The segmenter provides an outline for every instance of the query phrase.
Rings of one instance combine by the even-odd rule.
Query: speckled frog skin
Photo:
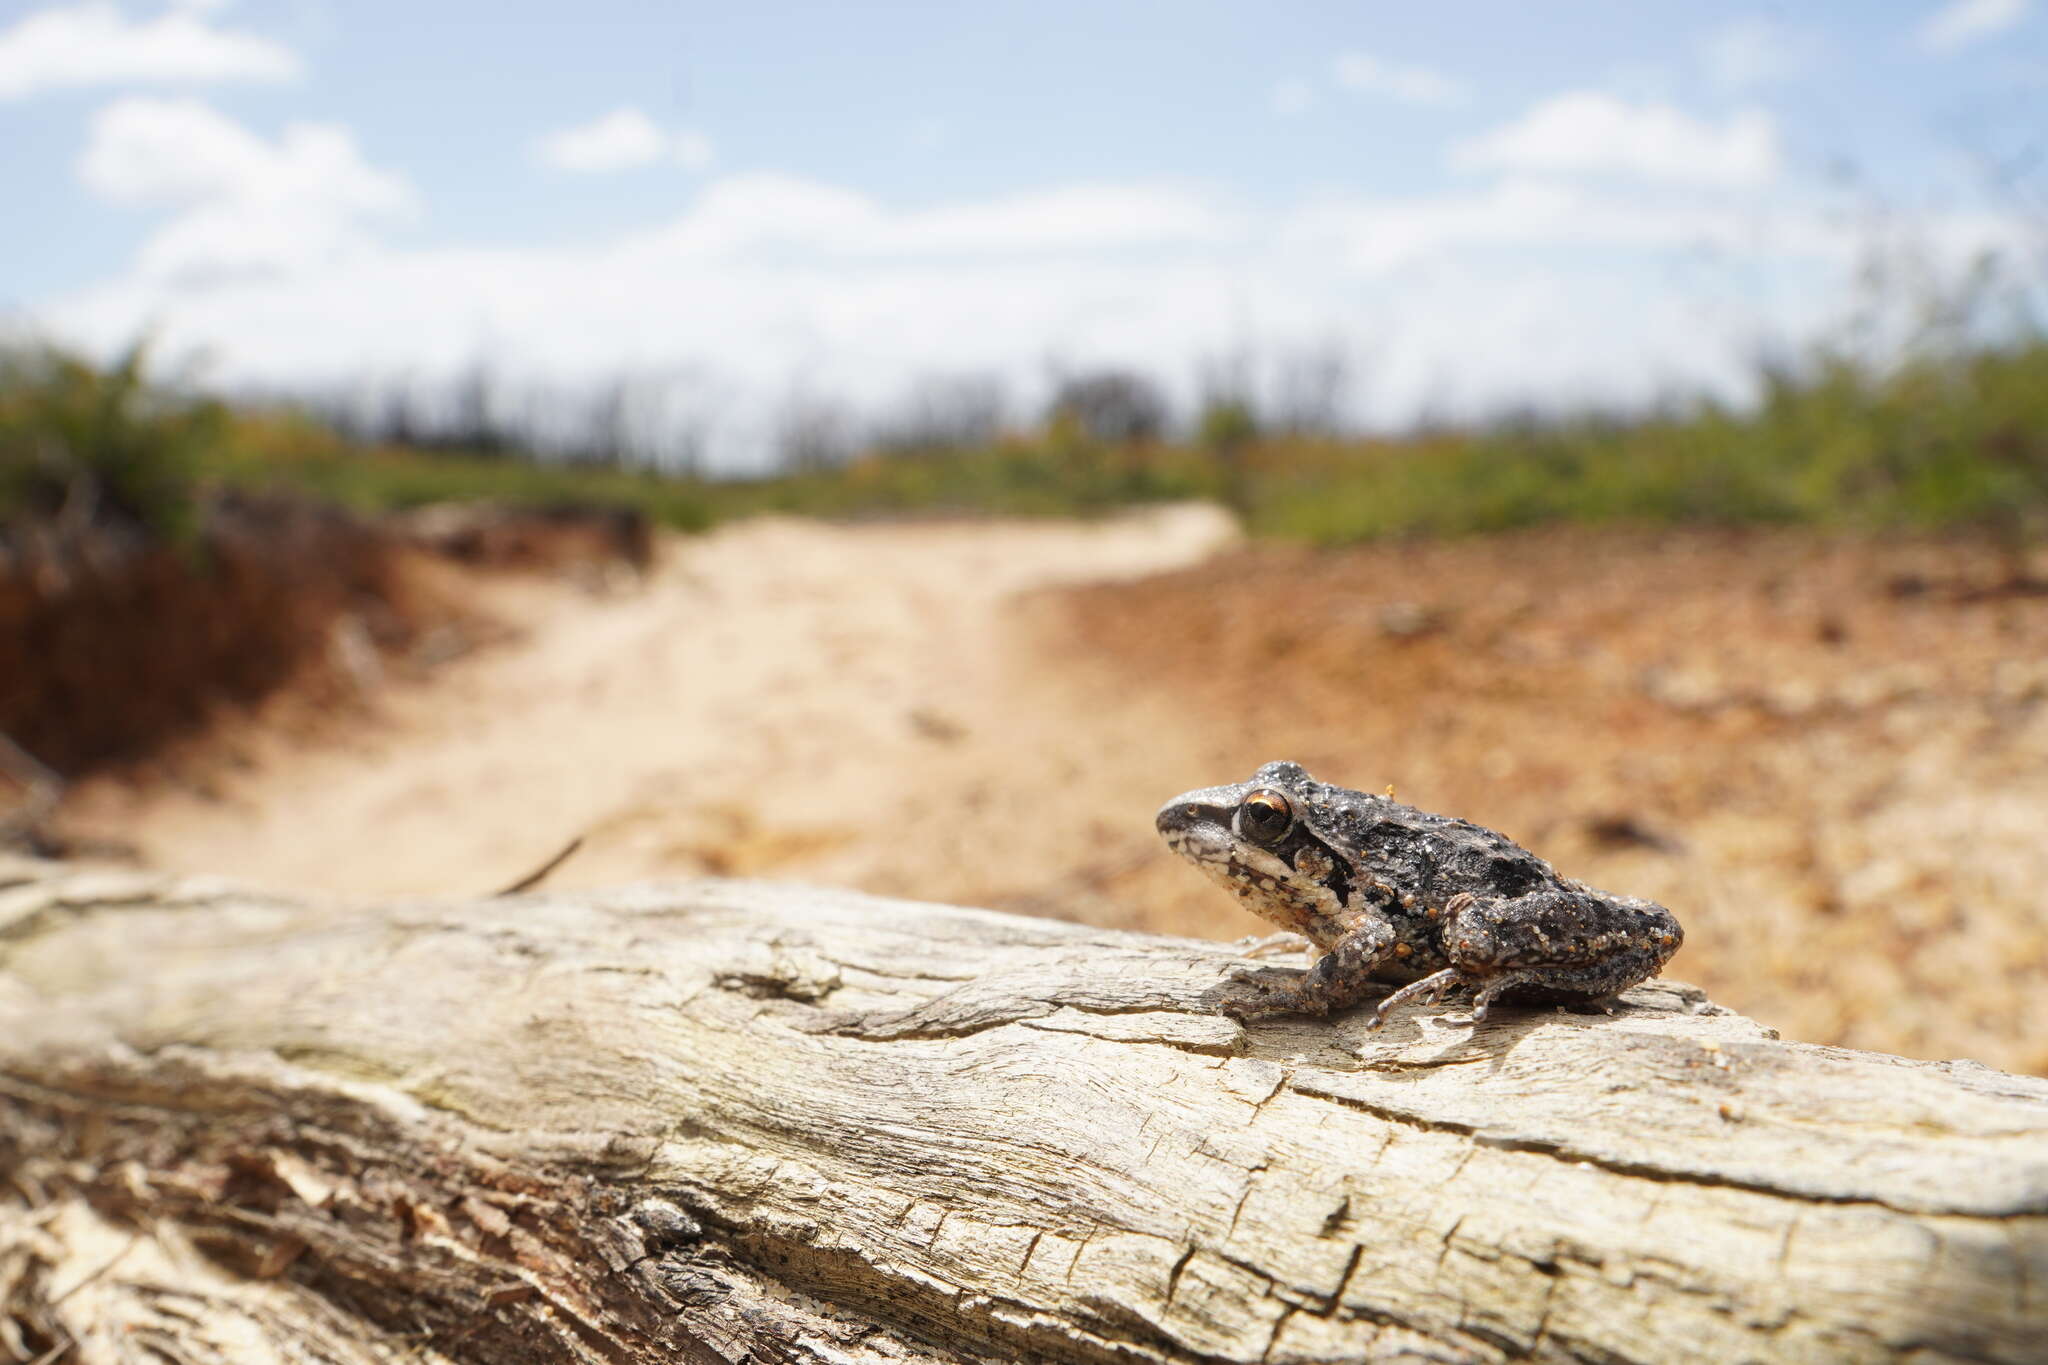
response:
[[[1284,1013],[1324,1014],[1354,1004],[1378,982],[1407,983],[1379,1004],[1372,1026],[1409,999],[1435,1000],[1455,986],[1474,992],[1473,1021],[1484,1020],[1493,1000],[1584,1001],[1612,995],[1656,974],[1680,945],[1683,932],[1671,912],[1651,901],[1608,894],[1558,875],[1548,863],[1493,830],[1398,803],[1391,798],[1317,782],[1297,763],[1273,761],[1246,782],[1185,792],[1160,808],[1156,826],[1169,845],[1258,915],[1308,939],[1325,953],[1309,971],[1280,977],[1270,971],[1233,978],[1218,994],[1219,1008],[1240,1020]]]

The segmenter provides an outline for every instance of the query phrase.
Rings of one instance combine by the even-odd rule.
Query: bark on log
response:
[[[228,886],[13,865],[0,880],[0,1351],[61,1361],[910,1361],[2040,1360],[2048,1357],[2048,1083],[1983,1069],[1788,1043],[1673,982],[1637,988],[1610,1015],[1504,1008],[1476,1034],[1410,1012],[1370,1035],[1365,1013],[1240,1027],[1196,1003],[1235,960],[1230,947],[798,887],[721,883],[374,907],[305,903]]]

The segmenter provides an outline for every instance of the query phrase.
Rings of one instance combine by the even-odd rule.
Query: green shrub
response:
[[[111,367],[103,369],[52,347],[24,347],[0,352],[0,520],[70,516],[85,520],[125,519],[175,541],[189,541],[197,527],[197,481],[210,456],[222,445],[230,420],[218,402],[184,397],[149,385],[143,380],[144,347],[136,345]]]

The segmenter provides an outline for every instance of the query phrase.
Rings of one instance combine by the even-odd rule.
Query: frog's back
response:
[[[1513,899],[1536,891],[1564,889],[1570,885],[1547,862],[1501,833],[1470,821],[1409,806],[1384,795],[1363,792],[1313,780],[1295,764],[1273,764],[1260,772],[1285,783],[1302,798],[1327,842],[1354,851],[1360,863],[1390,887],[1409,888],[1422,902],[1438,904],[1459,892]]]

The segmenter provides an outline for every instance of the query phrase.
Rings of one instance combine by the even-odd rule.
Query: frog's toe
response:
[[[1391,1012],[1396,1008],[1410,1001],[1432,1004],[1439,1000],[1444,992],[1462,980],[1461,974],[1454,968],[1445,968],[1397,990],[1382,1000],[1375,1010],[1368,1027],[1375,1030],[1383,1026]]]

